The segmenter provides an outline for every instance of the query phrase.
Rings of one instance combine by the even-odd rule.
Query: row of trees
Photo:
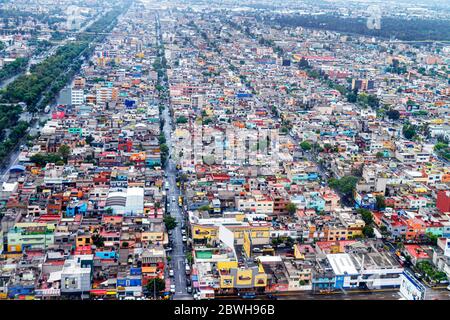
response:
[[[443,138],[444,137],[438,137],[438,141],[435,145],[434,147],[434,151],[441,157],[445,159],[450,161],[450,151],[449,142],[448,140]]]
[[[0,162],[4,162],[2,161],[8,156],[9,152],[19,141],[26,133],[28,128],[28,123],[23,121],[18,121],[10,130],[9,134],[7,139],[4,139],[4,130],[1,130],[0,134],[2,135],[2,140],[0,144]],[[1,122],[4,118],[2,118]]]
[[[30,157],[30,161],[36,164],[37,166],[42,167],[46,166],[46,164],[50,163],[54,163],[58,165],[62,165],[67,162],[69,156],[71,152],[71,151],[70,147],[66,145],[63,145],[59,148],[57,153],[38,153]]]
[[[404,19],[393,17],[382,17],[381,22],[382,27],[380,30],[367,28],[367,19],[362,17],[358,18],[345,18],[338,15],[327,14],[325,15],[306,15],[290,14],[292,15],[283,14],[276,17],[272,20],[274,24],[283,27],[287,26],[294,27],[300,26],[302,27],[328,30],[353,34],[359,34],[369,36],[375,36],[387,38],[395,37],[401,40],[411,41],[426,40],[450,40],[450,21],[446,20],[412,18],[414,19]]]
[[[123,7],[109,12],[85,30],[90,33],[84,33],[79,35],[76,42],[67,44],[58,49],[56,53],[30,69],[30,75],[21,75],[1,91],[0,106],[0,139],[4,140],[5,127],[12,129],[9,138],[0,144],[0,161],[4,160],[11,150],[27,132],[28,124],[17,122],[22,111],[20,106],[12,107],[10,106],[20,102],[26,103],[28,110],[33,113],[39,110],[54,100],[59,92],[81,67],[82,61],[77,58],[82,57],[86,58],[93,53],[94,47],[89,47],[90,42],[95,41],[100,41],[106,36],[103,34],[98,35],[94,32],[100,32],[104,33],[111,30],[119,14],[123,11]],[[28,61],[19,60],[18,65],[12,65],[16,68],[25,68]],[[43,43],[37,45],[37,50],[43,50],[48,47],[48,43]],[[127,1],[126,5],[130,5]]]
[[[1,69],[0,70],[0,81],[2,81],[11,77],[25,70],[29,61],[29,58],[17,58],[16,60],[12,62],[7,64]]]

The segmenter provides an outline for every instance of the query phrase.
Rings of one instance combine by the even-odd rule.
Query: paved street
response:
[[[292,293],[287,292],[276,294],[274,294],[278,300],[405,300],[398,290],[385,290],[387,291],[369,292],[338,292],[331,294],[313,294],[309,291]],[[443,289],[427,289],[425,300],[450,300],[450,291]],[[227,297],[223,296],[217,298],[225,300],[235,299],[239,297],[236,296],[231,296]],[[267,295],[260,295],[257,300],[268,300]]]
[[[186,283],[185,262],[185,249],[181,233],[183,218],[183,214],[181,209],[178,205],[178,199],[180,192],[176,184],[176,166],[173,160],[169,157],[165,170],[167,176],[166,181],[169,181],[169,189],[167,192],[167,201],[169,205],[169,209],[170,215],[176,219],[177,223],[176,228],[172,230],[172,249],[170,268],[174,270],[174,276],[171,280],[171,284],[175,284],[176,288],[174,299],[187,299],[193,297],[187,293]],[[171,120],[169,112],[169,108],[170,106],[168,101],[162,101],[166,106],[163,112],[164,126],[163,130],[166,140],[166,144],[169,149],[169,155],[173,153],[173,149],[171,141]],[[157,45],[161,45],[161,35],[159,17],[158,17],[156,22],[157,26]],[[163,84],[167,87],[167,83]]]

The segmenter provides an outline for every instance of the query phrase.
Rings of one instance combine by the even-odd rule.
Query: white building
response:
[[[88,265],[82,265],[82,256],[74,256],[74,257],[65,261],[64,266],[61,272],[61,293],[65,294],[76,293],[89,293],[91,286],[91,267]],[[93,259],[93,255],[86,255],[88,259]]]
[[[72,88],[71,93],[71,104],[74,105],[80,105],[84,104],[84,90],[80,88],[76,89],[77,88]]]
[[[328,254],[327,258],[336,276],[336,288],[353,288],[366,287],[370,289],[379,289],[384,288],[399,287],[401,283],[401,275],[404,270],[392,256],[384,252],[378,252],[375,248],[369,247],[371,249],[363,248],[355,248],[355,252],[336,254]]]

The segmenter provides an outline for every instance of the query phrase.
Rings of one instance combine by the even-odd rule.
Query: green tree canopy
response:
[[[351,197],[354,190],[359,179],[358,177],[352,176],[345,176],[340,179],[336,179],[332,178],[329,181],[329,186],[334,189],[340,192],[346,196]]]
[[[154,292],[158,295],[160,295],[161,292],[165,290],[165,281],[162,279],[156,277],[149,280],[146,285],[147,293],[148,296],[152,296]]]
[[[163,220],[165,224],[167,230],[171,230],[175,228],[177,226],[177,222],[175,218],[171,216],[165,216]]]
[[[312,144],[309,142],[305,140],[306,141],[304,141],[300,143],[300,147],[305,151],[311,150],[312,148]]]
[[[296,205],[293,203],[291,202],[286,205],[286,210],[287,210],[290,215],[291,213],[291,215],[295,213],[297,209]]]

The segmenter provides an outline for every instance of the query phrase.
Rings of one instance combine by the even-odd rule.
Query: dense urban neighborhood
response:
[[[1,1],[0,20],[0,300],[116,299],[131,300],[287,299],[327,300],[331,299],[450,300],[450,6],[387,2],[381,9],[358,1],[336,2],[202,1],[85,0],[73,1]],[[367,14],[381,11],[384,18],[366,27]]]

